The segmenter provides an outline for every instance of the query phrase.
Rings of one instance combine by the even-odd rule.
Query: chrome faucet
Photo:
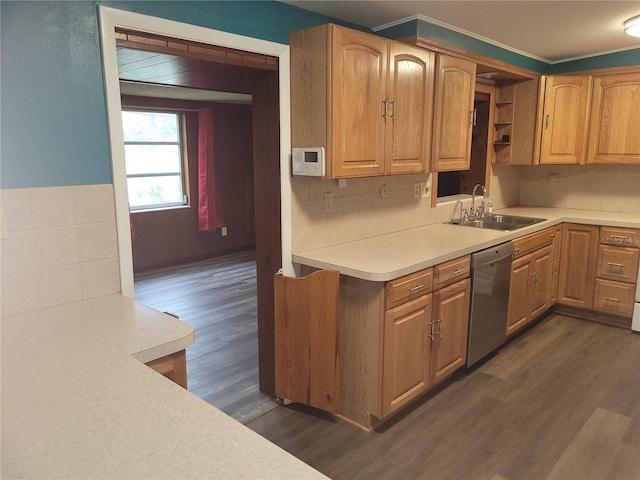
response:
[[[479,183],[474,186],[472,193],[472,199],[471,203],[470,212],[471,216],[481,216],[484,214],[484,210],[486,198],[486,187]],[[476,191],[479,186],[482,189],[483,199],[481,206],[477,212],[475,209],[475,197]]]

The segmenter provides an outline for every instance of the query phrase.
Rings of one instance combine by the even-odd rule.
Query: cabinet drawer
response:
[[[635,229],[612,227],[600,227],[600,243],[605,244],[636,248],[640,248],[640,230]]]
[[[635,283],[637,276],[640,258],[640,250],[633,248],[604,245],[599,245],[597,271],[597,277],[631,283]]]
[[[470,254],[441,264],[434,267],[434,291],[446,286],[470,276]]]
[[[387,283],[385,287],[385,309],[391,309],[401,304],[419,297],[432,291],[433,281],[433,269],[429,268],[394,280]]]
[[[631,284],[609,281],[608,280],[596,279],[594,294],[593,305],[594,310],[626,317],[632,317],[635,287]]]
[[[554,237],[554,228],[553,227],[513,240],[514,251],[513,256],[514,259],[520,257],[543,247],[550,245]]]

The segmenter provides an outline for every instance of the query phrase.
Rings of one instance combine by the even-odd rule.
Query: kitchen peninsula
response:
[[[293,479],[326,477],[143,364],[183,350],[194,341],[194,329],[185,323],[116,294],[2,318],[2,478],[63,478],[67,479],[106,478],[262,478]]]

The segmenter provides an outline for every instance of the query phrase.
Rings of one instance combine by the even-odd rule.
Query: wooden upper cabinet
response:
[[[432,171],[445,171],[466,170],[470,169],[470,163],[474,102],[476,64],[469,61],[440,54],[437,58],[436,69],[434,99],[434,127],[432,157]]]
[[[430,146],[433,70],[433,54],[425,50],[355,30],[330,24],[290,33],[292,147],[325,147],[327,178],[347,178],[402,173],[417,173],[426,171]]]
[[[394,42],[389,42],[389,63],[387,97],[389,110],[386,116],[387,130],[385,158],[385,173],[419,173],[427,170],[431,141],[434,54],[416,47],[411,47]]]
[[[608,164],[640,164],[640,71],[636,72],[601,76],[594,76],[593,81],[587,163]]]
[[[332,164],[332,174],[335,178],[384,174],[385,110],[387,66],[387,40],[357,31],[331,26],[332,39],[331,44],[331,78],[329,91],[331,116],[329,132],[330,146],[329,158]]]
[[[539,164],[581,164],[585,163],[587,129],[588,125],[588,107],[590,76],[550,76],[543,79],[544,90],[542,114],[539,118],[540,140]]]

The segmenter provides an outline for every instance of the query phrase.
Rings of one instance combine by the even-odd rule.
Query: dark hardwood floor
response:
[[[195,328],[195,343],[187,349],[188,390],[242,423],[277,406],[273,399],[259,391],[258,370],[257,304],[255,251],[246,251],[175,267],[160,269],[135,275],[135,299],[158,310],[174,313]]]
[[[558,315],[551,315],[509,343],[496,355],[474,370],[459,373],[448,385],[431,394],[417,405],[382,427],[380,432],[367,433],[325,414],[293,404],[275,409],[249,422],[247,426],[333,479],[420,479],[501,480],[549,479],[568,480],[640,480],[640,336],[626,330]]]

